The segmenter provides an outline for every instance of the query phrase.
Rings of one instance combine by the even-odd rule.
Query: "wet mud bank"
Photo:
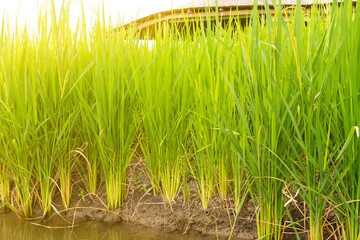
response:
[[[256,207],[249,196],[245,199],[238,218],[235,209],[233,199],[222,199],[217,196],[212,197],[208,208],[204,211],[195,181],[189,180],[188,185],[188,197],[185,201],[182,188],[174,201],[170,204],[164,201],[163,197],[159,194],[155,196],[150,183],[144,172],[136,173],[137,178],[134,180],[132,171],[128,180],[127,196],[123,206],[113,211],[108,211],[105,184],[99,183],[97,194],[88,194],[85,185],[81,180],[74,181],[70,206],[67,210],[63,210],[60,192],[54,194],[52,214],[49,216],[41,217],[42,212],[39,204],[35,204],[33,218],[24,220],[29,221],[35,225],[47,228],[65,228],[82,226],[87,224],[98,223],[114,226],[119,225],[124,226],[128,229],[146,236],[155,236],[149,239],[172,239],[168,237],[173,235],[180,239],[184,236],[184,239],[229,239],[230,234],[234,240],[257,239],[256,218]],[[284,232],[283,239],[297,239],[291,229]],[[297,218],[301,219],[300,215],[292,214]],[[0,212],[4,213],[4,208],[0,208]],[[305,235],[300,239],[306,239]]]
[[[151,228],[157,231],[169,233],[180,233],[184,235],[192,235],[201,234],[206,239],[228,239],[233,227],[236,214],[234,207],[231,201],[227,201],[216,197],[212,198],[207,210],[203,209],[198,193],[194,190],[196,189],[195,183],[190,183],[191,189],[189,198],[185,201],[181,190],[175,201],[171,205],[165,201],[161,195],[155,196],[150,187],[148,190],[148,183],[141,186],[129,185],[128,195],[123,206],[113,211],[107,210],[106,191],[104,185],[100,185],[98,193],[85,195],[81,194],[79,189],[78,194],[73,194],[72,203],[68,211],[59,211],[61,215],[55,213],[51,216],[42,220],[42,224],[53,226],[80,225],[90,221],[100,221],[109,223],[124,222]],[[256,232],[255,209],[249,197],[245,203],[233,230],[232,239],[256,239]],[[55,197],[58,204],[54,204],[56,208],[61,209],[60,195]]]
[[[232,226],[235,216],[235,212],[227,206],[225,202],[219,199],[213,199],[208,209],[203,210],[199,199],[194,198],[184,203],[181,195],[178,196],[176,200],[171,206],[163,200],[162,196],[156,196],[150,191],[133,190],[129,195],[124,205],[114,211],[108,211],[106,207],[106,199],[101,195],[96,196],[90,195],[83,198],[77,198],[76,205],[71,206],[70,210],[61,212],[61,216],[54,214],[49,218],[41,221],[42,224],[52,226],[59,226],[80,225],[89,222],[97,221],[106,222],[110,224],[119,223],[119,222],[151,228],[155,231],[161,232],[181,234],[190,236],[200,234],[204,237],[198,239],[228,239],[232,230]],[[233,232],[233,239],[256,239],[256,223],[253,215],[248,214],[239,216]],[[249,200],[249,206],[243,206],[249,209],[249,213],[254,214],[254,208]]]
[[[70,205],[68,210],[63,210],[61,196],[58,191],[53,197],[52,215],[43,217],[39,204],[34,204],[33,213],[34,217],[29,219],[21,219],[25,222],[29,222],[35,226],[52,229],[64,229],[89,226],[95,224],[126,229],[126,234],[130,234],[132,239],[135,233],[142,239],[189,239],[193,240],[204,239],[228,239],[231,234],[231,239],[242,240],[257,239],[256,216],[256,207],[249,195],[245,200],[237,218],[233,199],[222,199],[217,196],[211,198],[208,209],[203,209],[195,180],[189,180],[187,185],[188,189],[188,196],[186,201],[181,188],[174,202],[170,204],[164,201],[163,197],[159,194],[155,196],[150,183],[144,172],[135,169],[130,175],[128,182],[127,196],[123,206],[113,211],[109,210],[107,206],[105,183],[100,183],[96,194],[87,193],[86,184],[80,179],[74,180]],[[302,222],[303,216],[295,206],[290,211],[295,221],[299,223],[297,227],[306,230],[298,232],[300,239],[307,239],[306,226]],[[283,233],[283,239],[298,239],[291,227],[285,229]],[[0,211],[0,217],[7,216],[16,216],[12,211],[2,207]],[[303,205],[302,200],[297,196],[298,205]],[[132,176],[136,175],[136,181]]]
[[[237,218],[234,225],[236,213],[232,200],[227,200],[217,197],[213,197],[210,202],[208,209],[204,210],[202,206],[195,182],[192,181],[188,183],[189,193],[188,199],[184,201],[183,191],[180,190],[174,202],[170,204],[164,201],[163,197],[160,195],[155,196],[145,175],[141,174],[141,179],[137,179],[136,183],[129,177],[127,196],[123,206],[113,211],[108,210],[107,205],[105,184],[101,183],[98,188],[97,194],[86,194],[86,189],[81,181],[73,184],[72,196],[70,206],[67,210],[63,210],[60,193],[56,193],[53,198],[53,207],[51,216],[41,217],[41,211],[39,204],[35,204],[33,211],[34,218],[28,219],[24,219],[40,226],[49,227],[64,227],[77,226],[92,222],[104,222],[108,224],[130,224],[132,226],[139,226],[143,229],[151,228],[154,232],[171,233],[180,234],[184,236],[198,236],[193,239],[228,239],[232,231],[232,239],[256,239],[257,235],[256,230],[256,223],[255,208],[250,198],[246,199],[240,214]],[[4,213],[4,208],[1,208],[0,212]]]

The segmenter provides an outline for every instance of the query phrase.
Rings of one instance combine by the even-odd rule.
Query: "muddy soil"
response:
[[[74,186],[73,194],[69,211],[60,211],[61,217],[56,213],[51,216],[47,219],[43,219],[40,223],[52,226],[78,225],[90,221],[103,221],[111,223],[123,221],[157,229],[166,232],[180,232],[184,234],[194,234],[194,232],[204,234],[205,239],[228,239],[236,213],[232,202],[223,200],[218,197],[214,197],[211,201],[207,210],[203,209],[198,193],[196,191],[196,185],[193,181],[188,183],[190,190],[189,200],[185,201],[181,190],[172,204],[166,203],[160,194],[155,196],[146,177],[143,173],[135,185],[130,176],[129,181],[128,195],[123,206],[113,211],[109,211],[107,208],[106,192],[104,184],[100,184],[97,195],[84,195],[80,192],[85,192],[85,189],[79,184]],[[245,202],[242,213],[238,218],[233,233],[233,239],[255,239],[256,235],[255,208],[249,198]],[[54,205],[56,209],[62,209],[60,194],[54,197]],[[40,214],[40,208],[36,208],[34,214]]]
[[[51,216],[42,217],[40,206],[36,201],[33,210],[33,218],[25,220],[30,220],[34,223],[52,227],[62,227],[75,226],[91,222],[105,222],[112,224],[119,222],[148,227],[167,233],[176,232],[184,235],[191,234],[200,234],[206,239],[227,239],[231,232],[236,213],[233,202],[229,200],[213,197],[210,202],[208,209],[204,210],[202,206],[196,184],[193,180],[189,180],[188,185],[189,198],[185,202],[182,189],[181,188],[174,202],[170,204],[164,201],[161,195],[155,196],[152,190],[150,182],[142,170],[135,166],[130,172],[128,183],[127,197],[123,206],[113,211],[108,210],[107,205],[105,183],[99,183],[97,194],[87,194],[86,184],[81,179],[74,176],[70,206],[67,211],[63,210],[60,193],[57,190],[52,200],[53,207]],[[233,232],[232,239],[255,239],[257,235],[256,231],[255,208],[249,197],[245,202],[240,215],[238,217]],[[0,212],[5,210],[1,207]]]
[[[155,196],[152,190],[150,182],[144,173],[136,167],[130,173],[128,185],[127,197],[123,206],[113,211],[109,211],[107,207],[106,192],[104,183],[99,184],[97,194],[83,194],[87,192],[85,185],[82,181],[77,181],[73,186],[73,194],[71,200],[70,208],[66,211],[62,210],[61,197],[59,192],[53,198],[53,214],[44,218],[35,216],[41,216],[41,211],[39,204],[35,204],[33,222],[47,226],[75,226],[90,222],[105,222],[113,224],[118,222],[134,224],[140,226],[149,227],[158,231],[169,233],[176,232],[184,235],[201,234],[204,239],[228,239],[233,227],[236,214],[232,199],[222,199],[219,197],[213,197],[210,202],[208,209],[204,210],[202,206],[196,184],[192,179],[188,183],[189,197],[185,202],[182,189],[172,204],[166,203],[160,195]],[[233,231],[232,239],[257,239],[255,208],[252,200],[248,197],[245,200],[239,216],[236,220],[235,227]],[[290,231],[288,235],[284,236],[284,239],[294,239],[295,235]],[[305,235],[300,238],[306,239]]]

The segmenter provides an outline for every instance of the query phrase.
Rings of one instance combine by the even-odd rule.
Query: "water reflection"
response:
[[[198,234],[186,235],[170,233],[170,234],[142,227],[138,227],[128,224],[122,224],[90,223],[72,228],[54,228],[50,229],[41,227],[19,219],[14,214],[0,214],[0,239],[23,240],[40,240],[44,239],[49,240],[67,240],[71,239],[78,240],[99,240],[103,239],[110,240],[162,240],[189,239],[193,240],[208,239]]]

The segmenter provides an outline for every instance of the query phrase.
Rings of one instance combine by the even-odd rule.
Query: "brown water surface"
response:
[[[78,240],[139,240],[183,240],[187,239],[191,240],[210,239],[217,239],[213,236],[207,236],[195,233],[182,234],[178,232],[172,233],[166,233],[163,231],[125,223],[113,223],[113,224],[98,222],[87,223],[79,226],[63,228],[59,228],[53,227],[49,228],[37,225],[31,222],[22,220],[13,214],[0,214],[0,240],[40,240],[44,239],[49,240],[67,240],[71,239]]]

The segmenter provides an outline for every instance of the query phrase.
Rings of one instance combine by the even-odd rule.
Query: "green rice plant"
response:
[[[27,35],[26,31],[20,34],[19,29],[15,29],[12,37],[10,33],[2,35],[2,41],[7,44],[7,48],[2,48],[2,63],[6,62],[14,65],[19,66],[18,71],[14,72],[3,63],[1,68],[2,80],[1,115],[2,145],[2,164],[6,164],[9,176],[14,183],[14,188],[12,196],[12,200],[9,207],[20,212],[27,217],[32,215],[32,210],[33,192],[35,187],[32,175],[32,170],[34,167],[34,161],[30,154],[31,148],[34,144],[32,140],[30,125],[30,112],[27,107],[31,100],[23,97],[25,89],[20,86],[26,85],[28,79],[25,77],[26,69],[22,63],[26,55],[26,43]],[[22,80],[16,81],[11,81],[13,78]],[[18,54],[9,54],[12,52],[18,52]],[[20,45],[24,43],[24,48]],[[17,42],[13,39],[19,39]]]
[[[77,116],[77,111],[72,102],[68,101],[70,92],[66,90],[72,89],[68,83],[72,76],[70,70],[75,53],[71,46],[72,34],[69,28],[65,30],[68,17],[66,9],[62,11],[64,19],[60,18],[57,24],[53,9],[52,24],[52,34],[48,36],[47,18],[40,15],[39,20],[39,35],[35,38],[30,38],[26,27],[21,34],[15,33],[12,47],[6,54],[1,55],[18,68],[14,73],[8,66],[3,65],[3,71],[7,80],[6,98],[3,102],[5,107],[4,116],[5,126],[11,134],[7,133],[6,136],[12,138],[4,141],[14,144],[3,144],[6,148],[4,158],[11,163],[11,176],[15,183],[15,205],[22,208],[24,216],[31,216],[32,203],[35,196],[39,196],[39,201],[44,215],[51,212],[52,197],[56,183],[56,177],[59,170],[55,167],[60,165],[60,176],[61,188],[64,192],[65,181],[68,185],[72,178],[64,160],[69,153],[70,143]],[[66,198],[69,203],[70,193],[66,189]],[[61,28],[55,28],[54,24],[64,29],[60,35]],[[63,50],[64,45],[69,51]],[[13,55],[14,51],[19,53]],[[50,41],[52,46],[48,45]]]
[[[221,74],[220,70],[216,73],[212,73],[211,66],[217,62],[222,61],[221,50],[208,46],[208,52],[202,52],[202,54],[207,54],[207,57],[199,56],[194,64],[201,66],[199,73],[195,81],[195,99],[196,105],[194,108],[192,134],[194,153],[193,155],[194,161],[189,163],[189,167],[194,178],[197,182],[204,210],[207,209],[210,198],[217,192],[225,200],[228,196],[228,191],[230,178],[232,157],[231,146],[226,136],[219,128],[214,113],[222,118],[231,118],[232,109],[234,105],[228,98],[230,92],[227,93],[226,83],[219,78],[217,74]],[[201,42],[200,46],[204,45],[210,43]]]
[[[204,128],[210,125],[207,121],[195,120],[194,127],[200,132],[196,132],[196,135],[193,135],[194,141],[194,147],[196,151],[194,155],[195,163],[195,169],[193,169],[192,163],[189,163],[189,167],[191,171],[193,177],[197,182],[200,194],[202,205],[205,210],[207,209],[211,197],[214,195],[216,183],[216,166],[215,161],[218,156],[216,154],[216,141],[214,137],[212,137],[216,134],[211,134],[212,130]]]
[[[358,67],[359,62],[358,47],[360,33],[359,16],[359,6],[357,5],[355,16],[351,3],[348,2],[338,8],[333,8],[331,14],[331,22],[336,22],[338,25],[332,24],[330,38],[338,39],[339,44],[333,44],[329,43],[329,48],[333,55],[332,64],[333,66],[339,62],[344,62],[338,66],[331,69],[331,76],[339,81],[334,81],[334,86],[337,96],[336,101],[333,100],[331,111],[334,121],[335,128],[330,141],[337,143],[337,153],[334,157],[333,164],[334,165],[333,172],[335,182],[334,186],[336,193],[335,203],[332,204],[337,216],[338,227],[340,230],[337,234],[345,239],[358,239],[360,235],[359,222],[358,218],[360,205],[359,201],[360,197],[359,186],[359,175],[356,170],[360,164],[359,159],[359,154],[357,150],[359,146],[359,114],[358,110],[360,86],[358,82]],[[339,138],[341,141],[337,142]]]
[[[286,146],[282,141],[282,137],[280,125],[287,121],[286,116],[279,120],[277,117],[285,108],[278,97],[277,88],[282,80],[283,61],[278,54],[284,52],[286,44],[282,43],[283,35],[280,22],[275,32],[270,24],[268,33],[266,27],[260,28],[256,9],[253,10],[252,23],[236,36],[239,42],[233,53],[236,57],[240,67],[229,73],[223,72],[223,76],[227,81],[232,93],[235,98],[237,113],[239,117],[239,124],[235,131],[241,137],[236,139],[236,134],[229,132],[230,136],[239,156],[252,180],[248,181],[250,194],[258,208],[257,212],[258,238],[280,239],[282,234],[282,226],[285,214],[282,192],[283,186],[284,172],[279,169],[280,161],[277,157],[286,158]],[[288,82],[281,84],[281,93],[289,88]],[[274,23],[283,21],[281,15],[274,18]],[[235,78],[238,83],[233,85],[228,79]],[[266,42],[261,38],[265,37]]]
[[[20,131],[21,127],[20,123],[13,121],[14,117],[13,114],[8,114],[2,117],[8,124],[4,124],[7,131],[4,131],[5,138],[3,140],[3,144],[2,157],[1,159],[8,169],[8,175],[14,183],[14,188],[12,191],[11,198],[9,202],[9,207],[19,213],[24,215],[26,217],[30,217],[32,214],[33,195],[35,186],[33,181],[32,174],[29,170],[34,169],[34,159],[28,158],[29,150],[27,149],[34,145],[32,143],[23,139],[28,137],[27,134]],[[6,189],[3,191],[11,191],[11,189]]]
[[[132,59],[128,57],[130,52],[127,47],[130,47],[131,40],[123,42],[124,33],[112,38],[106,38],[106,30],[103,25],[97,24],[95,30],[96,35],[91,46],[94,52],[94,68],[90,84],[96,105],[88,104],[86,106],[87,116],[95,118],[87,120],[93,124],[90,128],[96,141],[96,151],[98,151],[100,163],[104,174],[106,185],[109,209],[113,210],[119,205],[121,206],[126,196],[126,183],[128,166],[137,148],[137,141],[136,137],[139,124],[138,117],[137,104],[135,97],[134,81],[131,77],[131,64]],[[132,43],[134,48],[137,43]]]
[[[272,175],[278,180],[284,179],[281,174],[287,174],[293,177],[294,192],[297,191],[309,209],[309,239],[321,239],[328,225],[327,221],[324,217],[324,212],[327,205],[333,206],[335,201],[328,197],[334,195],[338,185],[337,179],[340,175],[333,172],[340,168],[339,157],[345,149],[342,142],[334,142],[332,137],[339,129],[337,120],[344,121],[339,119],[337,111],[330,109],[337,104],[331,103],[338,93],[338,78],[333,78],[341,72],[341,68],[333,68],[339,55],[344,52],[339,50],[343,43],[333,44],[335,37],[327,37],[332,33],[333,20],[324,23],[329,30],[318,28],[318,24],[322,15],[318,13],[314,6],[308,27],[309,31],[302,31],[305,27],[298,8],[287,24],[280,18],[273,20],[278,21],[277,32],[282,29],[284,35],[275,39],[273,46],[279,56],[274,63],[282,68],[267,79],[274,79],[275,88],[264,91],[266,98],[263,102],[270,105],[264,109],[270,109],[273,114],[273,131],[280,128],[283,138],[271,140],[274,144],[269,144],[266,148],[270,149],[273,156],[280,160],[273,166],[277,168],[283,166],[285,172],[280,171],[280,177]],[[287,85],[292,81],[278,81],[287,76],[288,79],[293,79],[293,86]],[[283,56],[288,56],[286,64],[281,64]],[[339,77],[347,82],[352,78],[345,76]],[[238,109],[240,115],[243,111],[243,105],[237,104],[242,107]],[[278,146],[283,141],[288,145]],[[347,139],[344,133],[340,139]],[[294,199],[290,199],[285,205],[294,201]],[[290,152],[282,152],[288,148]],[[252,71],[248,68],[250,73],[260,71]],[[267,115],[262,113],[262,117]],[[262,210],[260,205],[260,215]]]
[[[144,62],[149,58],[153,59],[147,63],[144,63],[145,67],[143,74],[137,81],[139,87],[138,92],[138,98],[141,102],[141,108],[143,112],[142,120],[143,130],[141,147],[145,160],[146,168],[154,190],[154,194],[160,193],[167,202],[171,204],[179,192],[182,177],[186,161],[188,148],[188,137],[191,119],[190,111],[192,102],[191,90],[189,86],[190,83],[185,70],[185,63],[179,63],[178,59],[183,57],[182,47],[181,43],[174,41],[168,32],[164,39],[160,39],[161,34],[157,33],[157,38],[151,52],[145,51]]]
[[[99,180],[98,178],[99,168],[99,153],[97,150],[97,141],[98,131],[94,132],[98,128],[94,108],[95,104],[94,95],[91,87],[92,83],[90,80],[93,74],[91,70],[93,67],[95,62],[92,55],[88,50],[79,49],[82,53],[77,55],[83,56],[76,62],[76,68],[83,69],[81,73],[83,80],[78,82],[76,86],[76,94],[80,103],[80,112],[77,129],[78,131],[79,145],[82,145],[76,149],[73,149],[73,156],[78,164],[77,165],[81,177],[82,175],[84,183],[89,193],[96,194]],[[88,49],[89,47],[86,38],[86,34],[83,34],[84,48]],[[87,64],[84,68],[83,64]]]
[[[291,110],[292,101],[287,103],[287,111],[291,118],[292,125],[297,140],[296,144],[291,143],[290,134],[295,135],[289,131],[288,140],[291,147],[291,157],[294,162],[284,162],[294,177],[297,187],[302,189],[299,194],[309,208],[309,224],[310,228],[309,237],[313,239],[322,239],[325,230],[329,229],[327,220],[324,216],[326,206],[332,206],[337,205],[335,200],[329,196],[337,195],[336,192],[339,187],[339,178],[347,172],[345,165],[349,166],[349,161],[341,161],[341,156],[346,147],[341,139],[348,139],[347,134],[356,123],[353,121],[346,131],[342,132],[340,124],[349,124],[348,118],[343,118],[337,109],[338,101],[342,102],[343,96],[339,95],[339,81],[342,86],[348,85],[352,80],[350,76],[341,75],[341,68],[336,66],[339,59],[348,59],[347,55],[340,56],[345,53],[342,49],[346,41],[340,40],[335,44],[337,37],[342,35],[345,40],[346,35],[339,34],[339,29],[335,30],[336,26],[335,22],[347,21],[351,22],[353,18],[338,18],[335,13],[326,23],[319,19],[323,14],[318,14],[318,10],[314,7],[311,14],[307,32],[301,33],[288,24],[289,34],[292,43],[292,47],[297,49],[298,55],[298,79],[302,77],[302,86],[297,96],[301,104]],[[295,35],[301,35],[307,41],[303,41]],[[325,24],[324,28],[318,28],[319,23]],[[351,6],[347,11],[352,12]],[[338,11],[335,7],[332,11]],[[343,233],[338,236],[345,236]]]
[[[194,117],[194,127],[197,131],[193,133],[193,145],[195,149],[192,151],[196,151],[193,155],[193,161],[189,161],[189,168],[193,177],[197,182],[203,207],[205,209],[207,209],[211,197],[218,193],[223,199],[227,199],[229,195],[228,191],[231,171],[230,165],[233,160],[231,159],[232,155],[229,148],[230,144],[227,140],[225,135],[217,129],[206,129],[213,124],[205,120],[200,120],[195,118],[202,118],[197,116],[198,117]],[[239,184],[242,176],[236,176],[236,183]],[[241,170],[236,169],[236,173],[241,173]],[[239,192],[236,192],[237,197]],[[237,188],[237,191],[241,190]],[[236,205],[238,207],[238,201]],[[239,167],[241,166],[233,165]]]
[[[64,208],[68,208],[71,194],[70,189],[72,164],[68,161],[72,148],[74,148],[72,139],[76,133],[75,127],[79,113],[72,97],[72,80],[76,81],[76,72],[71,69],[76,56],[76,40],[77,32],[72,33],[68,27],[69,23],[69,5],[65,6],[63,4],[61,13],[58,20],[56,19],[54,6],[51,11],[52,31],[50,36],[47,35],[47,22],[46,18],[40,19],[40,29],[43,31],[38,40],[41,43],[49,41],[54,44],[52,50],[40,46],[35,55],[39,58],[38,62],[42,67],[42,71],[38,71],[34,68],[33,78],[37,79],[36,86],[40,102],[34,103],[34,108],[43,109],[43,111],[37,113],[41,123],[36,122],[34,123],[37,127],[38,144],[37,151],[38,164],[37,164],[43,214],[51,213],[51,196],[54,190],[56,182],[55,178],[59,172],[60,189]],[[47,59],[44,57],[51,57]]]

